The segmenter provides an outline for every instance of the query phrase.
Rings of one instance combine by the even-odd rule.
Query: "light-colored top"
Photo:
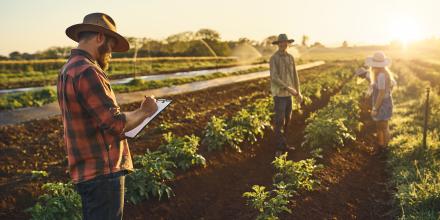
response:
[[[393,87],[396,85],[396,81],[391,79],[389,88],[387,88],[386,83],[386,77],[385,73],[381,73],[383,72],[379,73],[377,77],[376,82],[375,81],[378,90],[385,90],[385,97],[387,97],[391,96],[392,88]]]
[[[292,55],[286,52],[277,51],[270,59],[270,67],[271,87],[271,91],[273,96],[277,96],[284,97],[291,96],[287,89],[289,87],[295,88],[300,93],[300,86],[298,76],[295,65],[294,59]]]

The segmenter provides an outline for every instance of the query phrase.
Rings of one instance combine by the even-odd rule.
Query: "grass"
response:
[[[421,70],[407,66],[415,63],[405,65],[398,64],[393,70],[399,74],[399,81],[404,86],[399,88],[396,92],[396,98],[400,101],[396,104],[395,113],[391,121],[392,139],[389,145],[389,149],[388,164],[391,169],[392,181],[396,190],[394,196],[397,203],[397,209],[400,210],[400,219],[439,219],[440,205],[440,138],[439,132],[440,130],[439,122],[440,114],[440,99],[438,90],[433,90],[430,101],[431,110],[430,121],[427,143],[427,147],[422,146],[423,113],[425,97],[425,89],[429,82],[423,80],[422,76],[414,70]]]

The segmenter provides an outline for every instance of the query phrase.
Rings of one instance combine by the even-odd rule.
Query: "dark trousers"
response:
[[[274,132],[275,130],[276,146],[279,148],[284,148],[287,146],[287,142],[286,138],[288,125],[290,121],[292,112],[292,97],[290,96],[286,97],[282,97],[274,96],[275,125]],[[282,134],[282,130],[283,128],[283,132]]]
[[[94,178],[94,179],[76,184],[76,189],[80,195],[82,200],[83,220],[121,220],[123,216],[124,200],[125,177],[126,171],[121,171],[115,173],[101,176]]]

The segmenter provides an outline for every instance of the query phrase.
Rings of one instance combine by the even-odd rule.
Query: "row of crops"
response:
[[[215,58],[211,57],[202,57],[174,58],[138,58],[135,63],[133,59],[113,59],[107,73],[110,79],[114,79],[128,77],[132,76],[136,73],[142,73],[142,75],[146,75],[154,73],[161,73],[196,70],[200,69],[226,67],[239,64],[236,58],[222,57]],[[65,60],[37,60],[33,61],[0,61],[0,89],[28,87],[43,86],[55,84],[60,70],[65,63]]]
[[[292,197],[305,190],[310,192],[320,182],[314,177],[314,173],[323,168],[323,164],[318,164],[316,159],[323,157],[323,152],[335,149],[343,148],[356,139],[356,132],[360,131],[361,126],[360,115],[360,101],[363,97],[362,91],[366,89],[366,84],[358,85],[355,80],[349,80],[337,94],[331,97],[327,105],[323,108],[311,114],[306,121],[307,124],[304,132],[305,136],[302,146],[310,151],[311,158],[295,162],[287,159],[287,153],[275,158],[272,164],[276,170],[273,179],[273,184],[268,189],[264,186],[256,185],[252,186],[252,191],[243,193],[243,197],[247,198],[249,204],[258,211],[257,219],[278,219],[283,212],[293,214],[289,206]],[[354,66],[343,69],[347,75],[353,70]],[[313,91],[306,89],[307,93]]]
[[[398,101],[395,107],[395,113],[391,121],[392,141],[391,139],[388,163],[391,171],[392,179],[392,183],[395,188],[395,193],[396,207],[399,211],[402,219],[438,219],[440,208],[440,135],[440,102],[438,84],[440,77],[440,66],[432,65],[417,61],[408,63],[400,62],[393,65],[393,70],[398,76],[399,87],[394,93]],[[426,88],[431,86],[433,87],[430,95],[428,133],[427,147],[423,146],[422,141],[424,114],[425,110]]]
[[[220,115],[213,115],[199,138],[195,135],[176,136],[170,133],[164,134],[164,141],[156,151],[152,152],[148,151],[142,155],[134,156],[135,171],[127,176],[127,192],[126,197],[128,201],[135,204],[152,197],[156,198],[169,197],[173,195],[172,189],[168,184],[173,180],[175,171],[180,170],[184,171],[192,167],[202,167],[206,165],[206,159],[198,153],[200,147],[205,147],[211,151],[221,152],[227,148],[239,151],[249,148],[255,143],[262,138],[270,125],[272,108],[272,99],[268,97],[256,101],[244,107],[231,117],[227,117]],[[56,216],[78,216],[80,212],[80,204],[78,198],[70,183],[48,183],[42,186],[45,194],[40,197],[36,205],[29,210],[34,219],[44,218],[49,219]],[[305,106],[311,106],[314,102],[322,99],[324,95],[328,95],[337,91],[351,75],[352,71],[337,65],[333,65],[315,77],[311,80],[303,83],[303,92],[307,101]],[[66,214],[65,210],[72,211],[72,207],[78,215]],[[293,169],[288,167],[279,169]]]
[[[150,80],[134,79],[127,84],[111,86],[116,93],[123,93],[167,87],[174,86],[199,81],[214,79],[224,77],[241,75],[256,72],[267,70],[267,67],[254,67],[245,70],[223,73],[225,72],[218,72],[207,75],[203,75],[183,78],[172,78],[161,80]],[[28,107],[38,107],[56,101],[57,98],[55,88],[48,87],[37,91],[23,92],[10,94],[0,95],[0,110],[7,110]]]

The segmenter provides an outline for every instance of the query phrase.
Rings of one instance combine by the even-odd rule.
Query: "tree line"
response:
[[[272,53],[277,48],[271,44],[278,37],[274,35],[270,36],[261,41],[256,41],[245,37],[230,41],[223,40],[218,32],[214,30],[205,28],[194,32],[188,31],[175,34],[169,36],[163,40],[147,38],[143,38],[127,37],[130,44],[130,50],[122,53],[113,53],[114,58],[150,57],[163,57],[176,56],[174,57],[189,56],[193,57],[202,56],[234,56],[237,49],[243,46],[253,47],[259,54],[263,55]],[[18,51],[11,52],[8,56],[0,56],[0,60],[27,60],[50,59],[63,59],[69,56],[72,47],[50,47],[48,49],[34,53],[21,53]],[[297,47],[323,47],[325,46],[317,41],[309,46],[309,36],[303,35],[301,43]]]

